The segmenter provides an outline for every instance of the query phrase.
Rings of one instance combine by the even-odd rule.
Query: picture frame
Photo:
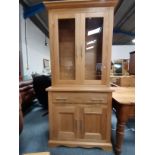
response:
[[[49,60],[47,59],[43,59],[43,67],[45,68],[49,68]]]

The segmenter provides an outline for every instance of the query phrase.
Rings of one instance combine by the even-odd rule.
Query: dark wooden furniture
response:
[[[23,112],[27,111],[27,109],[31,106],[32,102],[35,97],[35,93],[33,87],[33,81],[31,80],[27,80],[29,81],[20,81],[19,84],[19,91],[22,99],[22,103],[21,107]]]
[[[23,128],[24,123],[23,120],[24,115],[27,109],[31,106],[32,102],[35,97],[35,93],[33,87],[33,81],[31,80],[29,81],[20,81],[19,84],[19,133],[21,133]]]
[[[124,135],[124,131],[125,125],[129,118],[133,118],[135,114],[135,88],[133,87],[112,87],[116,90],[115,91],[113,94],[113,102],[112,104],[114,109],[116,110],[117,122],[116,138],[115,153],[116,155],[120,155],[121,153],[121,148],[123,141]]]
[[[23,114],[21,106],[22,104],[22,98],[20,94],[19,95],[19,134],[22,132],[23,128],[23,121],[24,123],[23,118]]]
[[[135,51],[131,52],[130,51],[130,55],[129,68],[129,74],[131,75],[135,75]]]

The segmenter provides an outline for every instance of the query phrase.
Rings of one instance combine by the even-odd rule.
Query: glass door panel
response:
[[[74,18],[72,19],[58,19],[58,27],[59,45],[59,70],[60,80],[75,80],[75,20]]]
[[[104,21],[103,17],[93,17],[91,18],[86,18],[85,21],[85,80],[101,80],[102,72],[102,53],[103,35],[103,25]]]

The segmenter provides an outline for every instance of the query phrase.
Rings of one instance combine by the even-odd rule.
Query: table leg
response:
[[[116,137],[116,141],[115,150],[116,152],[115,153],[116,155],[120,155],[121,153],[121,147],[123,143],[124,137],[125,122],[124,121],[120,121],[120,119],[117,124]]]
[[[121,153],[121,147],[123,143],[124,137],[124,131],[126,123],[128,119],[128,111],[129,113],[128,109],[129,111],[128,107],[119,105],[120,106],[117,106],[116,110],[117,122],[116,137],[115,153],[116,155],[120,155]]]

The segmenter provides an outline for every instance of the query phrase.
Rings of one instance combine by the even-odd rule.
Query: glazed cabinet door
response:
[[[79,24],[80,19],[80,15],[75,13],[68,13],[66,12],[64,13],[59,12],[55,14],[54,13],[49,17],[53,18],[50,20],[54,22],[51,28],[51,38],[52,42],[51,43],[53,48],[51,52],[52,52],[52,55],[51,55],[53,63],[52,65],[53,77],[53,85],[58,84],[74,84],[78,83],[78,74],[79,76],[78,69],[79,62],[78,55],[78,48],[79,28],[80,22]]]
[[[52,46],[51,52],[52,72],[53,72],[52,77],[52,85],[67,84],[98,84],[109,85],[109,81],[111,62],[111,51],[112,41],[113,19],[113,9],[105,9],[100,12],[96,12],[72,11],[66,10],[63,12],[59,11],[53,12],[49,12],[49,16],[51,23],[49,23],[50,37],[50,43]]]
[[[81,137],[82,139],[99,140],[106,140],[106,136],[107,120],[107,108],[103,106],[99,105],[91,105],[89,106],[85,106],[81,108],[81,121],[80,125],[81,133]]]
[[[77,110],[75,106],[67,105],[54,105],[52,111],[53,112],[52,119],[52,135],[53,133],[52,137],[53,139],[68,140],[75,139],[77,134]]]
[[[101,84],[108,85],[109,83],[110,66],[111,58],[111,48],[110,48],[112,41],[112,36],[110,32],[111,30],[112,32],[112,28],[113,27],[109,26],[112,19],[110,17],[109,19],[109,14],[106,10],[101,13],[83,13],[81,16],[82,28],[80,29],[84,32],[82,32],[82,42],[84,43],[81,43],[83,51],[83,56],[82,60],[83,64],[83,83],[86,84]]]

